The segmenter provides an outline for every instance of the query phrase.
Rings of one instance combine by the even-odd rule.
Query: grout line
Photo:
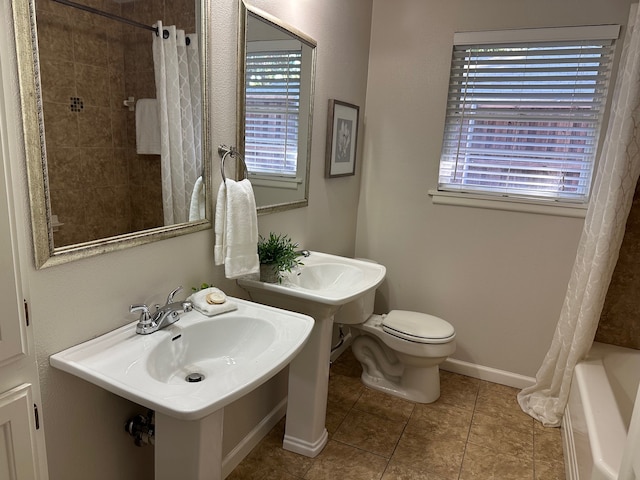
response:
[[[462,457],[458,474],[458,480],[460,480],[462,473],[462,469],[466,455],[467,451],[467,447],[468,445],[474,417],[476,413],[477,404],[479,395],[480,387],[480,382],[477,385],[471,418],[468,430]]]

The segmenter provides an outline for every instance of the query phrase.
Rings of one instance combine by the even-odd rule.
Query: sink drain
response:
[[[186,381],[190,383],[196,383],[201,381],[205,378],[204,374],[195,372],[197,373],[192,373],[188,374],[185,378]]]

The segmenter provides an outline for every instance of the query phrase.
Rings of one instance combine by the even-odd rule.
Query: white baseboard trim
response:
[[[222,463],[222,477],[225,478],[231,473],[252,450],[286,414],[287,398],[285,398],[246,435],[225,457]]]
[[[521,389],[529,386],[535,383],[535,378],[521,375],[515,373],[484,366],[449,358],[441,364],[440,368],[443,370],[464,375],[499,384]]]
[[[575,444],[571,419],[571,416],[569,412],[569,405],[567,405],[562,419],[561,430],[561,434],[563,442],[563,454],[566,476],[567,480],[579,480],[579,472],[576,453]]]

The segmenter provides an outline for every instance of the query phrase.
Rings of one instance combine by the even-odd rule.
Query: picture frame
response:
[[[329,99],[327,123],[326,158],[325,173],[325,178],[331,178],[355,175],[359,114],[359,106],[333,99]]]

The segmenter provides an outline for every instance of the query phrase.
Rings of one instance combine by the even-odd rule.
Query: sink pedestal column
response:
[[[253,301],[305,314],[313,317],[315,324],[302,351],[289,364],[289,380],[285,432],[283,449],[314,458],[321,452],[328,440],[328,434],[325,426],[332,333],[333,329],[333,318],[340,306],[319,303],[284,295],[277,295],[243,285]]]
[[[199,420],[181,420],[156,412],[155,417],[155,480],[174,480],[178,479],[201,480],[222,480],[222,447],[223,415],[224,409],[221,409]]]
[[[333,318],[333,312],[330,316],[323,318],[314,317],[315,323],[306,345],[290,364],[289,370],[288,402],[287,407],[285,433],[283,444],[284,449],[310,457],[315,457],[321,452],[328,440],[328,434],[325,425]]]

